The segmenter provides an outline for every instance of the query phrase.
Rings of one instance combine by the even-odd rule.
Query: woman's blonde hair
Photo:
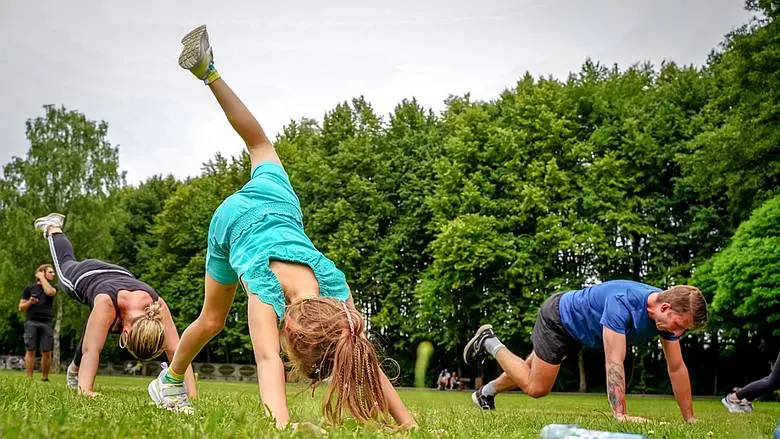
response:
[[[330,381],[323,406],[324,414],[331,424],[342,424],[344,408],[357,420],[363,422],[373,420],[388,423],[389,403],[382,387],[379,361],[374,346],[366,337],[364,319],[351,302],[341,302],[332,298],[315,297],[289,306],[285,314],[285,323],[281,331],[281,343],[297,374],[312,379],[312,385],[330,376]]]
[[[162,322],[161,307],[160,303],[153,303],[145,308],[144,315],[138,317],[133,320],[130,328],[129,333],[121,335],[125,337],[124,346],[134,357],[140,360],[150,360],[156,358],[164,351],[165,345],[165,329]]]

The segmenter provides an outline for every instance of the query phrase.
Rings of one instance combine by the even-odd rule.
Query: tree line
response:
[[[488,321],[515,352],[531,352],[530,335],[540,303],[553,293],[611,279],[631,279],[662,287],[685,283],[699,286],[710,301],[710,327],[683,337],[683,350],[696,393],[714,393],[763,375],[780,345],[780,38],[775,1],[747,1],[757,18],[727,36],[703,67],[639,64],[623,69],[589,60],[566,80],[526,75],[489,102],[465,96],[451,96],[439,114],[411,99],[401,101],[388,116],[378,115],[363,96],[337,105],[320,120],[290,121],[274,143],[301,201],[306,231],[314,243],[343,270],[383,354],[401,365],[400,383],[411,384],[417,343],[430,339],[435,346],[433,366],[461,368],[463,376],[494,375],[497,367],[489,362],[484,370],[470,370],[461,363],[459,352],[475,328]],[[249,157],[214,156],[196,177],[154,176],[136,185],[127,184],[118,164],[118,149],[106,140],[108,124],[67,108],[48,105],[25,125],[30,150],[3,167],[0,195],[0,353],[22,352],[22,316],[15,310],[19,295],[38,265],[50,259],[46,243],[31,227],[32,219],[53,210],[68,214],[67,230],[78,255],[122,264],[163,294],[181,331],[199,314],[202,298],[207,229],[215,207],[249,178]],[[204,349],[199,361],[249,363],[254,360],[246,324],[246,296],[238,294],[225,330]],[[626,366],[630,391],[670,392],[663,359],[655,341],[631,348]],[[566,362],[555,390],[600,389],[604,380],[602,353],[587,351],[578,360]],[[56,302],[57,354],[71,355],[88,311],[60,294]],[[102,360],[117,361],[128,357],[109,339]]]

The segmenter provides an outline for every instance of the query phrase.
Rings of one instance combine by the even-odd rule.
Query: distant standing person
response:
[[[26,313],[26,318],[24,334],[24,341],[26,349],[25,358],[25,365],[27,377],[31,379],[34,373],[36,350],[41,351],[42,365],[42,381],[49,381],[48,377],[53,346],[52,315],[52,306],[56,290],[51,284],[55,276],[55,272],[52,266],[48,264],[39,266],[35,273],[36,282],[28,286],[23,290],[18,307],[20,312]]]

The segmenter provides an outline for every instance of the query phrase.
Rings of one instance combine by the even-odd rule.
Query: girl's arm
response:
[[[380,367],[380,378],[383,391],[388,400],[390,412],[391,415],[402,429],[408,429],[417,428],[418,426],[416,422],[410,414],[403,403],[395,388]],[[347,301],[354,306],[354,301],[348,284],[346,289],[350,290],[350,294]]]
[[[93,390],[93,387],[99,364],[99,356],[111,326],[115,318],[115,310],[110,298],[105,295],[98,295],[95,299],[94,306],[90,313],[85,330],[82,347],[82,358],[79,370],[78,382],[81,393],[87,396],[98,396]]]
[[[417,424],[416,422],[406,408],[396,390],[383,371],[380,370],[380,377],[383,391],[389,403],[390,413],[392,416],[402,429],[408,429],[417,428]]]
[[[277,428],[285,428],[290,420],[285,391],[285,381],[284,366],[280,356],[280,350],[279,333],[277,327],[277,316],[272,306],[261,302],[255,294],[248,294],[248,304],[249,328],[256,359],[258,379],[261,401],[265,407],[275,419]]]

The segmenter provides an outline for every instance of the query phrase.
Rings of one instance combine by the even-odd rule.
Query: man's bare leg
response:
[[[527,360],[523,360],[512,353],[505,348],[498,351],[495,358],[499,364],[514,384],[521,389],[528,395],[534,398],[539,398],[549,394],[556,380],[561,365],[550,364],[539,358],[532,351]]]
[[[26,375],[28,379],[32,378],[34,373],[35,359],[35,350],[27,350],[25,353],[25,357],[24,359],[25,363]]]
[[[533,351],[525,361],[508,350],[494,334],[490,325],[483,325],[467,344],[464,350],[464,361],[468,364],[476,365],[489,354],[495,358],[504,371],[500,377],[479,389],[472,394],[472,401],[482,409],[495,409],[494,398],[495,394],[517,387],[521,388],[527,395],[536,398],[544,396],[551,390],[561,365],[550,364],[537,357]]]
[[[42,379],[47,381],[48,379],[52,355],[52,351],[42,352]]]
[[[493,395],[504,392],[513,390],[518,388],[518,387],[509,375],[504,371],[499,377],[489,383],[492,387],[489,391],[494,391]],[[533,367],[531,365],[535,355],[533,352],[526,358],[525,362],[529,367]]]

